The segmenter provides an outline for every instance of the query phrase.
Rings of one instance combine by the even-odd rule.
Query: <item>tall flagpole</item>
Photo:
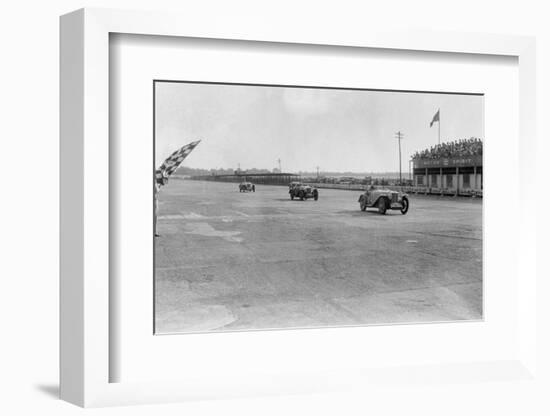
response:
[[[441,143],[441,110],[439,107],[437,110],[437,114],[439,114],[439,119],[437,122],[437,144],[440,145]]]

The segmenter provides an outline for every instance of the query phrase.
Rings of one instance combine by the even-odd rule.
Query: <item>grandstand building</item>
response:
[[[475,152],[468,152],[473,154],[444,154],[440,155],[437,148],[435,150],[422,152],[413,157],[413,185],[416,192],[431,194],[458,195],[471,195],[482,196],[483,188],[483,161],[482,150],[479,146]],[[480,140],[476,144],[482,147]]]

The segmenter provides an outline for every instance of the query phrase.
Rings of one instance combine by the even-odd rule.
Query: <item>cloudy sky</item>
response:
[[[175,149],[196,139],[203,140],[184,162],[186,166],[197,168],[236,168],[239,163],[242,169],[257,168],[274,169],[280,157],[283,172],[314,171],[318,165],[321,171],[394,172],[399,170],[397,139],[393,138],[398,130],[404,133],[402,144],[402,167],[404,172],[408,171],[408,161],[414,152],[437,144],[438,129],[437,122],[431,129],[429,124],[437,110],[441,110],[441,141],[475,137],[483,138],[483,96],[440,94],[298,88],[156,82],[156,163],[157,167]]]

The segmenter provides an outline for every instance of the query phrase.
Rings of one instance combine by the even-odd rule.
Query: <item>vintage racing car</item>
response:
[[[307,184],[304,184],[300,182],[291,182],[289,185],[289,190],[290,198],[293,200],[295,197],[301,200],[312,198],[316,201],[318,200],[319,193],[317,189]]]
[[[239,192],[255,192],[255,185],[250,182],[241,182],[239,185]]]
[[[387,209],[394,210],[399,210],[402,214],[406,214],[409,208],[409,200],[407,194],[389,189],[376,189],[372,186],[367,189],[365,193],[361,195],[358,201],[360,205],[360,209],[364,211],[368,208],[377,208],[380,214],[385,214]]]

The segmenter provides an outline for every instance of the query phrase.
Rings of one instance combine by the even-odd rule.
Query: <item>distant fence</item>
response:
[[[419,186],[380,185],[376,185],[375,188],[380,189],[388,189],[412,194],[427,195],[452,196],[465,196],[483,198],[483,191],[474,189],[460,189],[457,194],[456,188],[442,188]],[[307,181],[303,181],[320,189],[335,189],[355,191],[365,191],[369,185],[359,184],[318,183]],[[249,175],[248,179],[257,184],[287,186],[290,181],[298,179],[291,177],[271,177],[260,180]],[[188,178],[194,180],[201,180],[221,182],[238,182],[244,179],[231,175],[225,176],[197,176]]]
[[[425,187],[411,186],[387,185],[379,185],[374,188],[381,189],[388,189],[413,194],[430,195],[453,196],[457,195],[462,196],[479,197],[480,199],[483,195],[483,190],[467,189],[462,189],[457,192],[456,189],[446,188]],[[312,185],[320,189],[324,188],[329,189],[337,189],[357,191],[365,191],[369,185],[357,184],[342,184],[320,183],[309,183]]]
[[[456,188],[447,188],[425,187],[412,187],[402,187],[403,192],[415,194],[431,195],[452,196],[458,195],[459,196],[466,196],[482,198],[483,196],[483,190],[475,189],[459,189],[457,192]]]
[[[320,189],[324,188],[329,189],[333,189],[354,190],[363,191],[365,190],[367,185],[359,184],[353,184],[321,183],[314,183],[306,182]]]

